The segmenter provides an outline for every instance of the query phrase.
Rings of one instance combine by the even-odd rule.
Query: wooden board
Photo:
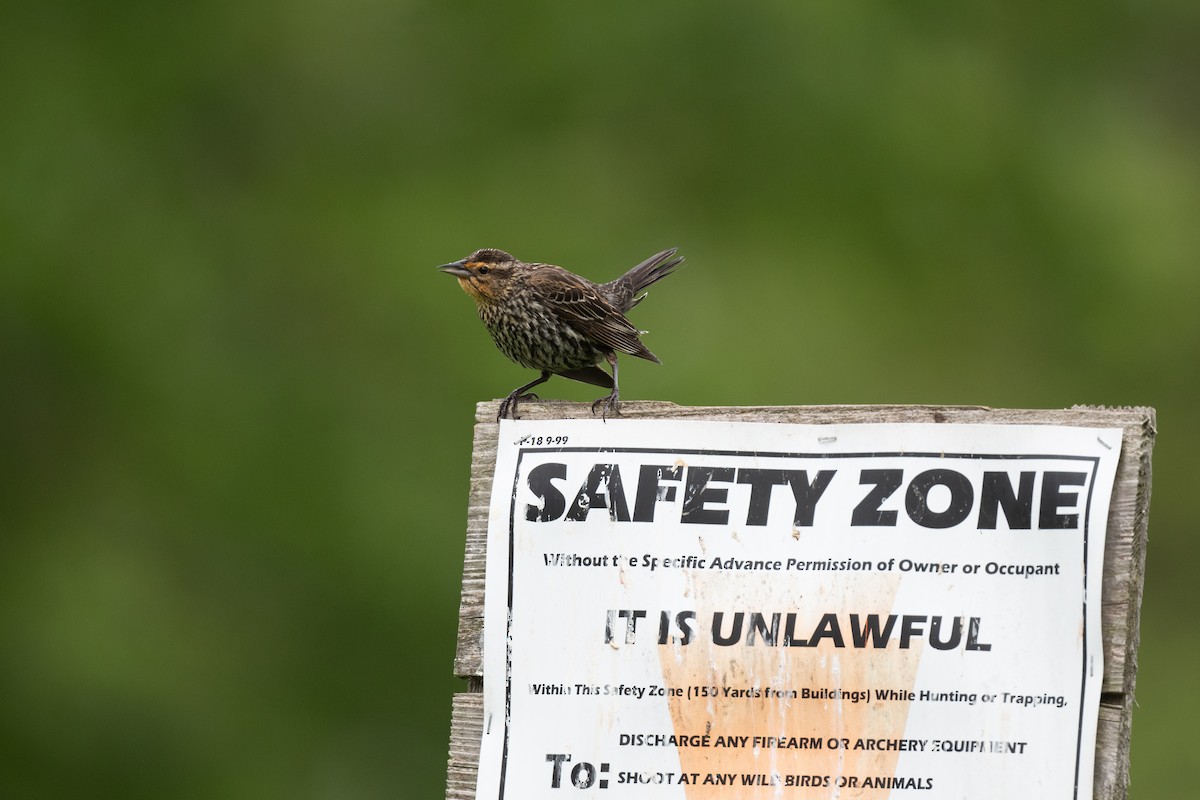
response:
[[[624,419],[675,419],[806,424],[905,423],[1008,424],[1122,428],[1121,451],[1110,508],[1103,577],[1102,633],[1105,669],[1097,738],[1094,799],[1123,800],[1127,793],[1132,709],[1137,668],[1137,653],[1151,487],[1151,454],[1156,432],[1154,408],[1109,408],[1081,406],[1063,410],[1024,410],[963,406],[791,406],[769,407],[686,407],[663,402],[623,402],[620,409]],[[496,453],[498,400],[477,405],[467,521],[467,535],[454,674],[470,680],[469,691],[454,697],[446,798],[473,798],[482,725],[482,645],[487,519]],[[564,419],[591,418],[590,403],[522,402],[521,414],[524,419]]]

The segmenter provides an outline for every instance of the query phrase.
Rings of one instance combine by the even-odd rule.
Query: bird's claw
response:
[[[518,398],[514,395],[510,395],[501,401],[497,418],[497,423],[507,416],[511,419],[519,419],[516,415],[516,411],[518,403]]]
[[[506,416],[514,420],[519,419],[516,413],[519,402],[524,401],[539,400],[538,394],[532,392],[519,395],[515,392],[508,396],[501,402],[497,419],[497,423]]]
[[[614,416],[620,416],[619,405],[619,394],[615,389],[612,393],[593,402],[591,409],[594,416],[598,405],[602,407],[601,415],[602,421],[606,421],[608,415],[610,410]]]

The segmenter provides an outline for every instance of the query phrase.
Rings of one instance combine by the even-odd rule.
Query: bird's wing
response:
[[[542,268],[530,278],[539,284],[540,294],[547,306],[565,322],[579,332],[600,344],[611,349],[657,362],[657,358],[639,340],[640,331],[611,303],[603,296],[601,288],[561,268]]]

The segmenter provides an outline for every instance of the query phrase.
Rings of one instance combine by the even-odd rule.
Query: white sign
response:
[[[1044,426],[920,424],[806,425],[627,420],[501,421],[488,535],[484,667],[485,715],[477,798],[887,798],[1090,798],[1101,677],[1100,586],[1108,506],[1121,442],[1121,430]]]

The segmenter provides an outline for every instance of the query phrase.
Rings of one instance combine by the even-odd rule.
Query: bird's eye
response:
[[[477,271],[479,275],[485,275],[489,273],[489,268],[486,266],[480,266]]]

